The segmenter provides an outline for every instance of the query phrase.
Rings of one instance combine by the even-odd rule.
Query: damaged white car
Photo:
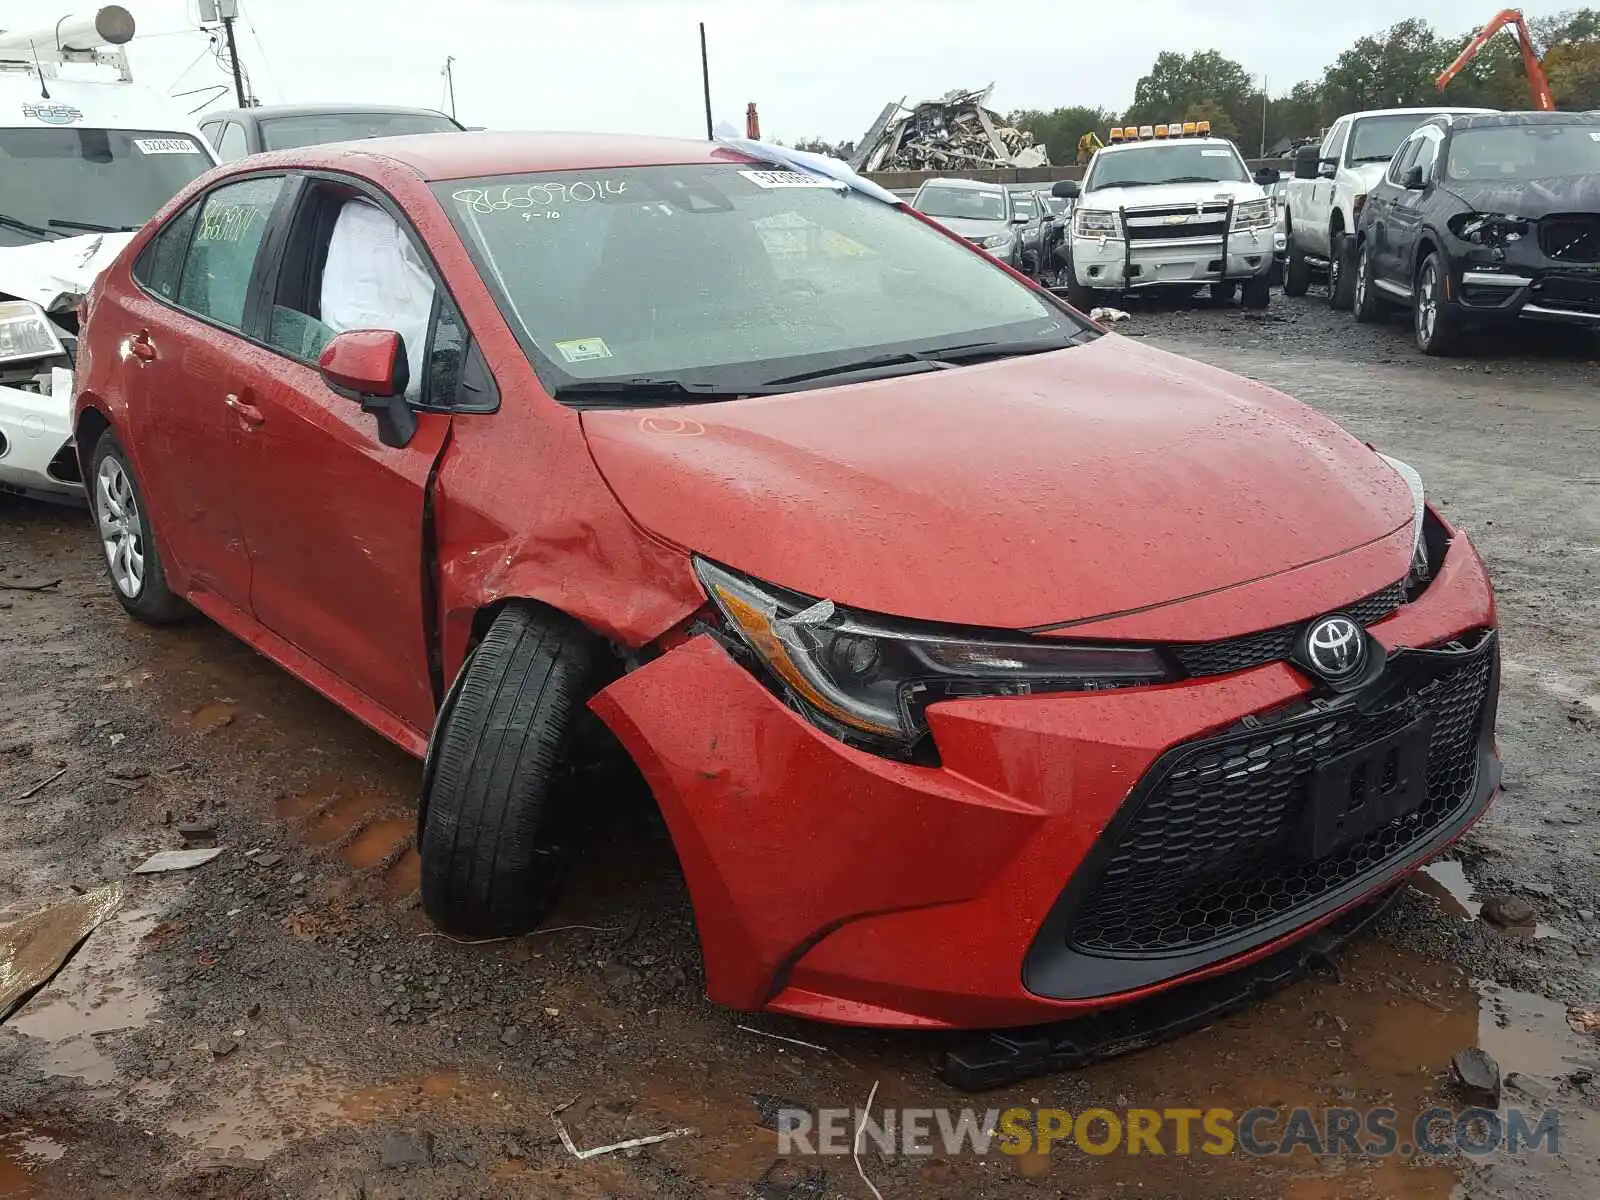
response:
[[[72,442],[71,415],[78,303],[98,275],[163,204],[217,160],[192,120],[163,96],[132,82],[122,46],[134,36],[134,19],[120,6],[106,6],[83,17],[66,17],[46,28],[0,32],[0,491],[67,503],[83,503],[84,493]]]

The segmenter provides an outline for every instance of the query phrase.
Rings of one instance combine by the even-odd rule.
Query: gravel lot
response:
[[[1600,1151],[1600,1041],[1571,1027],[1567,1010],[1600,1006],[1600,439],[1600,344],[1580,335],[1487,338],[1472,359],[1432,361],[1415,354],[1403,325],[1359,327],[1313,294],[1266,311],[1136,306],[1121,330],[1295,393],[1422,472],[1435,499],[1486,554],[1500,591],[1506,662],[1500,728],[1508,794],[1447,863],[1436,865],[1333,972],[1164,1048],[970,1100],[935,1079],[940,1039],[831,1029],[721,1011],[703,1000],[692,919],[668,842],[629,778],[600,775],[578,782],[603,834],[556,916],[534,937],[468,946],[435,935],[415,906],[414,763],[206,622],[155,632],[128,623],[108,594],[87,522],[74,513],[1,499],[0,625],[0,922],[127,872],[151,851],[179,846],[178,824],[213,823],[226,853],[191,874],[129,878],[127,904],[0,1034],[0,1198],[157,1197],[757,1197],[767,1200],[873,1195],[849,1157],[779,1163],[764,1107],[860,1106],[876,1083],[878,1105],[1252,1106],[1387,1104],[1405,1114],[1452,1102],[1447,1067],[1457,1049],[1482,1044],[1514,1078],[1504,1103],[1562,1110],[1561,1152],[1469,1160],[1086,1156],[888,1159],[869,1149],[860,1165],[884,1198],[1150,1195],[1184,1197],[1591,1197]],[[550,1111],[576,1099],[561,1117],[580,1148],[692,1126],[691,1136],[582,1161],[561,1144]],[[1509,894],[1533,905],[1535,925],[1500,933],[1475,916],[1480,900]],[[822,1051],[761,1036],[740,1026],[815,1043]]]

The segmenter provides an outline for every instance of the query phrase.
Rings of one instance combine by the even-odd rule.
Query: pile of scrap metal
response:
[[[851,164],[856,171],[931,171],[987,167],[1034,167],[1050,165],[1045,147],[1036,144],[1031,133],[1003,125],[1002,118],[985,107],[992,85],[977,91],[951,91],[937,101],[922,102],[909,109],[903,101],[889,103],[863,139]]]

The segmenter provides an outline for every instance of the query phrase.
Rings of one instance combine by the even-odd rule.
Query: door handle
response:
[[[147,331],[142,330],[129,338],[129,348],[134,357],[147,362],[156,359],[156,349],[150,339]]]
[[[237,394],[230,394],[225,397],[225,403],[236,415],[244,426],[254,427],[263,424],[265,420],[265,415],[259,408],[244,401]]]

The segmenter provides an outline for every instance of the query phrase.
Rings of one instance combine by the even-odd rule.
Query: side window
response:
[[[200,125],[200,130],[214,150],[219,146],[219,139],[222,122],[207,122]]]
[[[1350,128],[1349,122],[1340,119],[1334,126],[1325,141],[1321,157],[1325,159],[1335,159],[1342,160]]]
[[[1424,182],[1430,182],[1433,178],[1439,143],[1439,139],[1430,136],[1426,136],[1419,139],[1417,156],[1413,165],[1421,168]]]
[[[228,122],[223,127],[220,140],[216,143],[220,159],[225,163],[247,155],[247,144],[245,134],[242,126],[234,122]]]
[[[209,192],[200,206],[198,225],[183,267],[177,298],[178,305],[234,330],[242,328],[246,299],[257,253],[284,182],[283,176],[249,178]]]
[[[1417,160],[1419,149],[1424,143],[1424,139],[1419,135],[1408,138],[1396,152],[1386,173],[1387,180],[1397,186],[1403,186],[1403,182],[1409,169]]]
[[[178,295],[182,268],[201,210],[201,203],[192,203],[162,228],[141,253],[133,268],[133,277],[144,287],[170,301],[175,301]]]

